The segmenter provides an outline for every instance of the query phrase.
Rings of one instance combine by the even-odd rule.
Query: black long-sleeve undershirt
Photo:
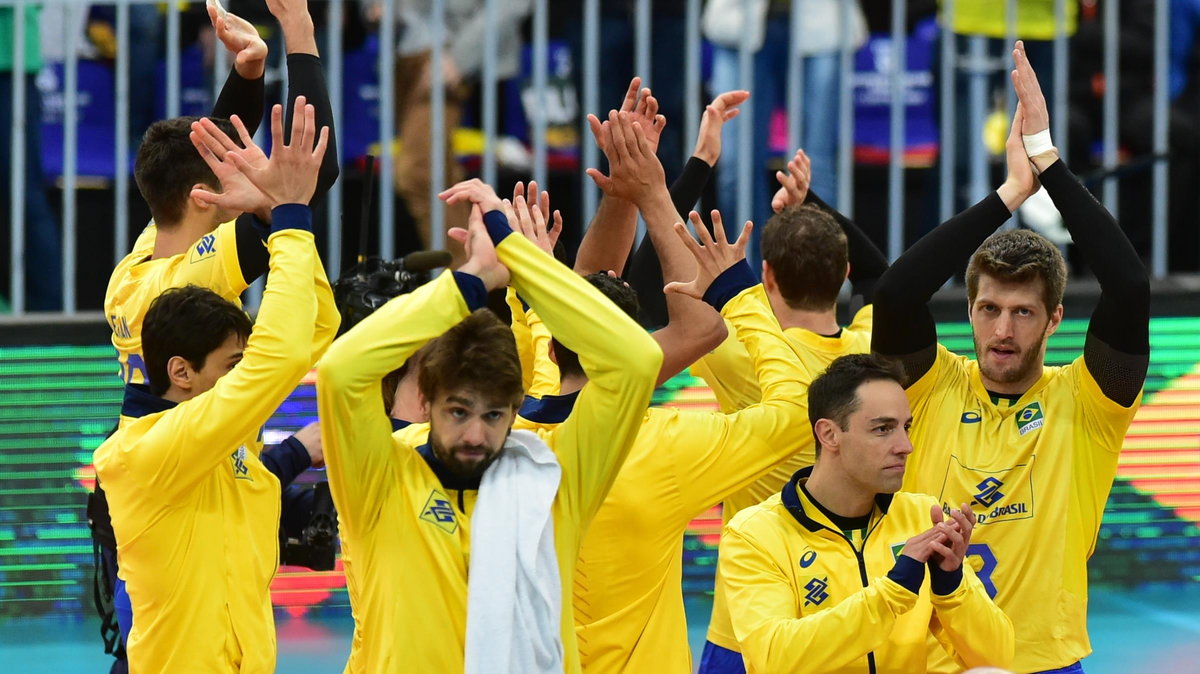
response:
[[[651,237],[647,234],[635,251],[629,264],[626,278],[632,288],[637,292],[640,306],[640,323],[649,328],[661,328],[669,321],[665,296],[662,291],[664,284],[661,265]],[[685,218],[699,199],[712,173],[712,166],[697,157],[690,157],[682,172],[670,188],[671,199],[677,213]]]
[[[289,142],[295,98],[302,95],[315,107],[315,124],[329,127],[329,141],[318,175],[316,189],[309,205],[315,206],[339,177],[338,157],[331,104],[320,57],[309,54],[289,54],[287,60],[289,87],[284,126],[285,137]],[[247,214],[238,219],[236,234],[239,264],[244,279],[249,284],[267,272],[269,256],[263,243],[270,229],[256,226],[254,217]]]
[[[218,118],[229,118],[236,114],[252,136],[257,131],[263,116],[265,100],[265,84],[262,76],[252,80],[243,77],[232,67],[213,108],[212,116]]]
[[[886,257],[865,232],[852,221],[823,200],[810,189],[805,200],[805,204],[812,204],[831,215],[841,227],[847,238],[849,263],[850,267],[849,276],[853,295],[861,296],[865,304],[872,304],[874,299],[874,290],[879,280],[888,268],[888,262]]]
[[[1081,252],[1094,270],[1101,287],[1101,297],[1091,319],[1084,349],[1084,362],[1106,396],[1124,406],[1132,404],[1145,379],[1149,354],[1149,284],[1142,264],[1115,220],[1076,179],[1060,160],[1041,173],[1041,179]],[[987,237],[1011,216],[998,194],[994,193],[930,232],[894,262],[876,287],[872,350],[898,359],[904,366],[907,381],[913,382],[930,369],[936,357],[936,325],[927,304],[932,295],[957,271]]]

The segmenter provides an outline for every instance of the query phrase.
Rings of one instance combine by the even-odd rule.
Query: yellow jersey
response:
[[[932,494],[947,509],[968,501],[979,517],[970,548],[972,562],[995,601],[1014,620],[1018,652],[1012,669],[1021,673],[1069,666],[1092,652],[1086,628],[1087,588],[1087,561],[1094,549],[1107,497],[1115,476],[1119,451],[1142,397],[1126,408],[1106,398],[1080,356],[1066,367],[1045,367],[1041,378],[1013,404],[998,405],[984,388],[976,362],[939,346],[933,367],[907,389],[914,417],[910,433],[915,450],[909,459],[903,489]],[[937,671],[950,671],[940,664]]]
[[[463,671],[471,514],[477,492],[437,469],[428,449],[420,449],[410,427],[394,434],[390,421],[378,404],[380,379],[427,342],[462,320],[482,299],[469,305],[450,271],[410,294],[394,299],[337,341],[318,370],[318,406],[331,490],[339,512],[343,545],[353,552],[345,571],[356,622],[347,672],[379,673],[421,671],[450,673]],[[520,236],[508,234],[497,244],[498,259],[509,268],[515,288],[537,310],[557,337],[578,354],[589,379],[566,422],[539,434],[559,458],[563,478],[552,509],[563,597],[570,596],[580,542],[624,460],[649,401],[661,361],[661,352],[652,338],[583,279]],[[560,626],[567,673],[580,671],[570,602],[564,600]],[[484,215],[491,232],[508,230],[502,213]]]
[[[574,600],[580,656],[585,672],[662,672],[685,673],[692,671],[681,585],[683,537],[690,521],[788,458],[811,438],[801,373],[795,366],[791,351],[769,310],[750,288],[726,303],[722,311],[746,346],[756,384],[764,391],[763,401],[731,414],[652,408],[647,411],[630,454],[585,537],[576,570]]]
[[[733,628],[748,672],[864,673],[869,672],[911,674],[926,671],[926,642],[931,633],[956,654],[959,669],[986,665],[1006,667],[1014,654],[1013,624],[993,602],[970,566],[964,562],[957,586],[940,585],[935,592],[926,565],[899,554],[909,538],[930,529],[931,496],[903,492],[879,495],[865,528],[844,532],[800,489],[812,468],[802,470],[781,492],[761,504],[744,509],[723,529],[718,564],[726,586]]]
[[[803,375],[804,397],[809,383],[824,371],[832,361],[844,355],[870,352],[871,330],[873,315],[872,305],[865,305],[856,314],[851,324],[843,328],[840,335],[833,337],[824,336],[802,328],[789,328],[784,330]],[[741,409],[760,400],[761,394],[746,351],[736,339],[727,339],[718,349],[703,358],[691,367],[691,372],[705,381],[712,389],[722,411],[728,412]],[[788,459],[744,489],[724,499],[722,509],[723,519],[727,524],[737,512],[744,508],[761,502],[779,491],[797,470],[812,465],[815,458],[815,441],[810,431],[803,439],[800,448]],[[738,647],[730,624],[718,565],[718,573],[707,640],[726,649],[737,651]],[[761,302],[769,308],[769,302],[761,285],[756,288]]]
[[[284,227],[301,214],[282,210],[303,208],[304,219],[309,219],[307,207],[289,205],[276,209],[277,230],[268,241],[271,271],[258,321],[246,345],[243,360],[209,391],[176,405],[150,394],[145,385],[129,384],[122,412],[122,426],[93,453],[97,474],[105,488],[118,545],[118,562],[136,617],[127,646],[132,672],[215,671],[273,672],[275,664],[274,624],[268,586],[278,566],[279,481],[263,465],[252,448],[260,427],[291,392],[334,335],[330,331],[310,349],[310,337],[317,340],[318,305],[334,306],[327,285],[314,287],[310,269],[319,264],[311,232]],[[329,296],[314,300],[314,289]]]
[[[112,342],[117,351],[121,378],[126,383],[146,383],[146,372],[141,350],[141,323],[152,301],[167,289],[192,284],[208,288],[224,298],[240,306],[239,296],[249,285],[242,276],[237,253],[236,220],[221,225],[192,245],[186,253],[164,258],[150,259],[155,245],[157,227],[151,223],[135,241],[132,251],[119,262],[110,277],[104,300],[105,315],[112,331]]]

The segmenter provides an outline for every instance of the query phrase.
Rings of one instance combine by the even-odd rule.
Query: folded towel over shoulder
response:
[[[536,435],[526,431],[513,431],[496,461],[484,472],[471,521],[465,661],[465,674],[529,674],[563,672],[564,650],[561,637],[562,587],[555,545],[552,507],[561,481],[561,468],[554,452]]]

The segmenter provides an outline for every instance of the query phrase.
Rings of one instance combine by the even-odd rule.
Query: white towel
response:
[[[499,456],[483,475],[471,523],[465,659],[465,674],[513,674],[562,673],[564,650],[561,637],[562,589],[555,545],[552,506],[561,481],[561,468],[553,451],[532,432],[513,431]]]

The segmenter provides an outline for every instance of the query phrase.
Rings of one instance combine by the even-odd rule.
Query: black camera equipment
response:
[[[280,564],[300,566],[319,571],[334,570],[338,531],[337,514],[326,480],[304,484],[296,484],[288,488],[297,500],[310,502],[305,508],[311,507],[311,514],[306,526],[294,537],[281,530]]]

